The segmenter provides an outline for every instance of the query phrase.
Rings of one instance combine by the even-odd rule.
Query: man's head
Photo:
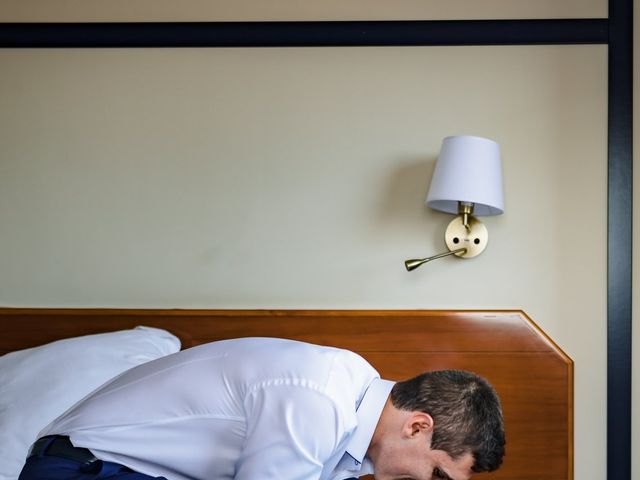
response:
[[[493,471],[500,466],[504,453],[505,438],[502,414],[499,400],[493,388],[482,378],[469,372],[449,370],[424,373],[394,386],[380,418],[368,453],[374,463],[376,478],[382,480],[397,480],[402,479],[421,480],[440,479],[467,480],[473,472]]]

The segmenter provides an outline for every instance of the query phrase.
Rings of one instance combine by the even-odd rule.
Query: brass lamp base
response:
[[[488,241],[488,232],[484,224],[471,215],[466,214],[456,217],[448,226],[445,233],[445,241],[449,251],[425,258],[405,260],[405,266],[408,272],[417,268],[421,265],[430,261],[452,255],[462,258],[471,258],[480,254],[486,248]]]
[[[446,230],[445,235],[445,241],[447,246],[450,251],[457,250],[463,248],[466,250],[455,254],[455,255],[461,258],[471,258],[476,256],[483,252],[487,245],[488,241],[488,232],[483,223],[473,216],[468,216],[468,227],[465,227],[462,216],[458,216],[451,221]]]

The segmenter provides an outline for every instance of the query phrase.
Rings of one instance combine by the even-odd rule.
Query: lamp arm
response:
[[[421,259],[411,259],[405,261],[405,266],[407,271],[411,271],[417,268],[423,264],[436,259],[460,253],[465,254],[468,248],[461,248],[442,253],[425,258]]]

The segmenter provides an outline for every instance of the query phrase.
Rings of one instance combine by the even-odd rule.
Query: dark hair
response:
[[[434,419],[434,429],[431,440],[431,448],[446,451],[454,460],[469,451],[475,459],[472,471],[477,473],[496,470],[503,461],[505,440],[504,426],[500,401],[493,387],[483,378],[473,373],[457,370],[443,370],[424,373],[408,380],[396,383],[392,389],[390,397],[394,407],[405,411],[418,411],[429,414]]]

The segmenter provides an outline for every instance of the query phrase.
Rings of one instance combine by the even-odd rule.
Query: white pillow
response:
[[[102,384],[119,374],[139,364],[176,352],[180,349],[180,340],[165,330],[147,327],[137,327],[133,329],[61,340],[39,347],[8,353],[0,357],[0,480],[15,480],[19,475],[29,448],[43,428],[77,402]]]

